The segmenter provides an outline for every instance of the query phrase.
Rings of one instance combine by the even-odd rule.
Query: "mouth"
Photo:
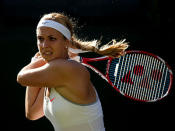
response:
[[[44,56],[48,56],[48,57],[52,55],[54,53],[50,51],[46,51],[42,52],[43,57]]]

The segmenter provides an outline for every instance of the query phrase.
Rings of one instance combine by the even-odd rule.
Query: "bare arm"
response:
[[[75,76],[79,75],[85,69],[82,69],[83,66],[78,63],[61,59],[55,59],[57,60],[53,60],[40,67],[36,68],[34,68],[36,63],[31,63],[22,69],[19,73],[17,77],[17,81],[23,86],[27,86],[42,87],[52,87],[54,88],[59,87],[63,87],[67,85],[68,81],[72,80],[74,77]]]
[[[43,105],[44,89],[46,89],[42,87],[62,87],[66,84],[72,85],[72,83],[77,83],[77,87],[81,84],[80,79],[86,78],[84,74],[88,74],[86,68],[82,65],[74,61],[61,60],[61,59],[54,60],[49,63],[45,63],[42,59],[38,59],[35,61],[30,63],[22,69],[19,73],[17,77],[17,81],[22,85],[24,86],[28,86],[26,90],[26,100],[25,105],[26,115],[28,119],[35,120],[40,118],[44,115],[43,110]],[[71,87],[73,86],[68,86]]]
[[[31,120],[35,120],[40,118],[44,116],[43,110],[43,106],[44,92],[44,88],[32,87],[27,87],[26,90],[25,105],[25,109],[26,117]]]
[[[25,113],[27,118],[31,120],[35,120],[40,118],[44,116],[43,107],[44,92],[44,88],[35,87],[31,87],[27,86],[26,88],[25,103]],[[39,53],[36,53],[36,54],[32,59],[31,63],[34,63],[35,61],[35,64],[33,64],[33,67],[28,66],[28,69],[33,68],[37,68],[42,66],[46,64],[44,63],[46,62],[39,60],[40,56]]]

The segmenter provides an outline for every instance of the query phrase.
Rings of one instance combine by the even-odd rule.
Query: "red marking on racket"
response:
[[[152,73],[152,77],[156,80],[161,80],[162,76],[162,72],[161,72],[158,70],[153,70]],[[157,77],[154,77],[155,76]]]
[[[140,82],[140,86],[143,87],[146,85],[146,88],[150,89],[150,84],[148,82],[148,78],[146,77]]]
[[[144,69],[143,71],[143,66],[139,65],[136,65],[134,68],[134,74],[140,76],[142,76]]]
[[[133,84],[133,83],[130,77],[131,73],[131,71],[130,71],[122,78],[122,82],[127,82],[125,83]]]

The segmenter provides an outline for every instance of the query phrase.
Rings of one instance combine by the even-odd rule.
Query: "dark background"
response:
[[[165,60],[172,68],[174,73],[174,60],[173,25],[174,19],[172,16],[173,4],[168,2],[164,3],[166,11],[160,15],[160,0],[61,0],[46,0],[0,0],[0,10],[1,14],[0,19],[0,28],[1,62],[1,103],[1,110],[2,130],[9,131],[9,130],[28,131],[36,131],[40,130],[45,131],[53,131],[53,127],[46,118],[42,118],[36,121],[30,121],[25,118],[24,106],[25,88],[16,83],[16,75],[22,67],[29,63],[32,56],[37,52],[35,30],[39,20],[43,14],[53,12],[63,12],[74,18],[78,21],[76,32],[77,36],[80,38],[88,40],[99,39],[101,35],[103,38],[102,43],[105,43],[116,37],[117,40],[126,39],[130,46],[129,50],[144,50],[156,54]],[[99,94],[103,108],[106,131],[129,130],[137,130],[163,128],[167,130],[173,126],[171,121],[172,121],[174,113],[174,83],[169,95],[160,101],[153,103],[145,103],[131,100],[121,95],[117,92],[108,84],[97,75],[90,70],[91,74],[91,78]]]

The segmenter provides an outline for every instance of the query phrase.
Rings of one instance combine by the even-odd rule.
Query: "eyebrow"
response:
[[[47,37],[56,37],[54,35],[50,35]],[[42,37],[42,35],[37,35],[37,37]]]
[[[47,37],[54,37],[56,36],[50,35]]]

